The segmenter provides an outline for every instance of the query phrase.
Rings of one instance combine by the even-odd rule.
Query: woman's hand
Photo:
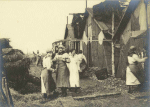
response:
[[[68,63],[70,63],[70,58],[67,58],[66,61]]]
[[[62,61],[66,61],[65,58],[62,58]]]

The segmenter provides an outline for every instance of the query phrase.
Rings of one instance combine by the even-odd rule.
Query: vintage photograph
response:
[[[150,78],[149,56],[150,48],[149,40],[150,30],[150,0],[11,0],[0,0],[0,107],[150,107]]]

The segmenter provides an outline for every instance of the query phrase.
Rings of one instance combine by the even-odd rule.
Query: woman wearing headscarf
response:
[[[139,69],[138,63],[144,63],[147,58],[148,57],[140,58],[139,57],[136,52],[136,48],[135,46],[131,46],[128,52],[127,61],[128,59],[128,65],[126,71],[126,85],[130,86],[129,87],[129,89],[128,93],[132,93],[133,91],[132,87],[135,86],[140,85],[143,81],[143,79],[141,74],[142,72],[140,67]]]
[[[67,64],[67,56],[64,52],[63,49],[64,51],[64,47],[65,46],[62,45],[58,46],[58,55],[57,53],[53,60],[54,61],[56,61],[57,68],[56,73],[56,85],[59,89],[60,87],[62,92],[61,96],[65,97],[66,95],[67,97],[67,89],[70,85],[69,84],[69,72],[66,62]]]
[[[44,68],[41,73],[41,93],[42,93],[44,98],[47,98],[50,94],[51,92],[55,92],[56,86],[56,85],[52,76],[52,72],[54,72],[54,69],[52,69],[52,63],[53,65],[52,58],[52,51],[47,51],[47,55],[43,58],[43,68]]]

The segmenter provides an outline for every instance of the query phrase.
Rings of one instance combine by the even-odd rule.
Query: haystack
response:
[[[21,50],[9,48],[4,48],[3,50],[2,48],[3,61],[3,65],[5,73],[7,73],[8,81],[14,82],[15,83],[15,87],[13,88],[18,89],[19,89],[23,87],[27,82],[27,78],[29,74],[29,71],[28,71],[30,67],[30,61],[29,59],[24,57],[24,53]]]

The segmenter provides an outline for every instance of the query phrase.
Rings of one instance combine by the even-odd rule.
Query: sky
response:
[[[85,12],[86,2],[85,0],[43,0],[45,1],[40,0],[26,1],[25,0],[21,1],[15,0],[17,1],[0,1],[0,38],[10,38],[10,44],[13,48],[22,50],[25,53],[30,53],[35,52],[39,49],[40,53],[45,53],[45,51],[52,48],[52,43],[58,40],[60,40],[64,38],[66,23],[67,25],[67,15],[68,17],[68,22],[71,23],[72,19],[73,16],[68,14],[71,13],[80,13]],[[95,5],[100,3],[102,1],[100,0],[88,0],[87,3],[87,7],[92,8],[94,4]]]

